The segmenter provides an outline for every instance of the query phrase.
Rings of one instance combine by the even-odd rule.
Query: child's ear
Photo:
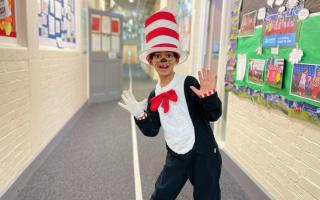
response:
[[[149,64],[152,65],[153,65],[153,63],[151,59],[148,59]]]
[[[179,59],[181,58],[176,58],[175,61],[176,59],[176,64],[180,63],[179,62]]]
[[[149,64],[149,65],[153,65],[152,58],[151,60],[149,56],[146,58]]]

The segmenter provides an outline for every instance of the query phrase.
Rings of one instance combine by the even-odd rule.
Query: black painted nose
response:
[[[162,58],[161,61],[162,62],[167,62],[167,59],[166,58]]]

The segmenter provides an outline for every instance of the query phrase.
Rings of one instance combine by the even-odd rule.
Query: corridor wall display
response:
[[[242,17],[240,31],[239,35],[242,36],[244,36],[253,35],[254,33],[256,22],[257,16],[257,12],[256,10],[249,13],[243,15]]]
[[[234,82],[232,91],[240,97],[244,97],[269,108],[273,108],[281,110],[289,116],[308,121],[320,126],[320,94],[319,90],[320,84],[320,69],[319,65],[320,55],[320,42],[319,38],[320,32],[320,14],[314,14],[305,19],[300,18],[297,22],[297,13],[304,7],[291,7],[291,11],[296,8],[296,12],[287,12],[286,16],[275,18],[276,22],[278,18],[278,28],[272,27],[271,32],[273,35],[275,43],[269,46],[263,46],[263,40],[266,30],[265,26],[256,27],[253,35],[249,37],[238,37],[237,42],[236,55],[247,55],[247,65],[244,78],[240,80],[236,80],[236,75],[233,76]],[[254,73],[254,60],[265,60],[267,64],[262,74],[262,81],[259,73]],[[294,49],[302,50],[303,54],[302,59],[296,64],[288,57]],[[279,35],[288,34],[297,34],[294,42],[291,36],[286,37],[286,41],[279,38]],[[267,13],[271,13],[280,10],[274,6],[272,8],[268,6]],[[295,30],[292,32],[292,19],[294,19],[294,23]],[[284,6],[287,6],[287,1],[284,1]],[[260,48],[261,52],[256,50]],[[297,1],[301,3],[305,1]]]
[[[14,0],[0,0],[0,35],[1,37],[5,37],[16,38],[17,36],[16,28],[15,9],[15,4]]]
[[[248,81],[253,83],[260,84],[260,86],[263,82],[263,76],[265,65],[265,60],[261,59],[250,59],[249,64]]]
[[[308,64],[295,64],[293,68],[293,71],[291,85],[291,94],[297,96],[304,98],[306,98],[320,103],[320,65]]]
[[[230,45],[228,51],[228,58],[226,66],[225,85],[225,87],[227,91],[231,89],[235,79],[234,79],[236,63],[236,58],[237,40],[239,23],[240,11],[242,3],[242,0],[234,0],[232,4],[230,5],[232,6],[231,11],[232,9],[231,16],[231,22],[230,26],[229,41]]]
[[[293,8],[283,12],[278,12],[278,8],[269,8],[263,23],[263,28],[262,47],[290,47],[295,46],[298,40],[299,32],[300,28],[297,16],[300,10],[304,9],[304,1],[299,1],[299,4]]]
[[[47,39],[53,41],[57,40],[57,41],[63,41],[64,45],[71,44],[76,44],[75,11],[75,0],[39,0],[40,7],[38,15],[39,19],[39,37]]]
[[[284,59],[280,58],[274,59],[276,58],[272,58],[268,60],[266,71],[266,84],[268,84],[270,86],[280,89],[282,88],[283,78],[284,66],[285,62]]]

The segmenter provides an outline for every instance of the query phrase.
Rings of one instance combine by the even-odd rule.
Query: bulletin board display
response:
[[[263,51],[261,55],[256,53],[256,48],[261,45],[261,37],[263,30],[262,28],[256,28],[253,36],[249,37],[238,37],[237,55],[246,55],[247,63],[245,74],[243,80],[235,80],[235,87],[234,91],[241,96],[248,97],[259,96],[260,100],[255,99],[261,103],[267,105],[269,101],[274,106],[279,108],[290,116],[313,122],[320,126],[319,116],[320,112],[320,48],[319,50],[320,42],[319,38],[320,32],[320,15],[314,15],[301,22],[300,36],[298,42],[298,47],[303,50],[303,56],[301,61],[297,64],[292,64],[289,60],[289,55],[292,50],[290,47],[284,48],[279,48],[279,54],[276,55],[271,52],[271,48],[263,48]],[[261,84],[256,84],[250,80],[250,59],[254,59],[265,60],[265,63],[272,62],[277,59],[284,59],[284,67],[281,75],[282,81],[282,87],[276,87],[267,83],[268,71],[268,65],[266,64],[263,73],[263,78],[264,82]],[[303,89],[299,89],[301,84],[304,84]]]
[[[76,11],[75,4],[75,0],[40,0],[39,11],[38,15],[39,23],[39,37],[47,39],[53,41],[57,41],[57,43],[61,43],[75,45],[76,41],[76,28],[75,9]]]
[[[268,60],[270,58],[285,58],[286,65],[284,69],[283,76],[283,88],[279,89],[272,87],[266,84],[259,85],[250,83],[248,80],[248,75],[249,69],[247,66],[245,77],[243,81],[236,80],[236,84],[240,86],[248,86],[253,89],[257,90],[261,90],[268,93],[277,93],[284,96],[290,100],[299,101],[304,101],[313,105],[320,107],[320,97],[314,101],[304,98],[291,95],[291,80],[293,72],[293,66],[288,60],[290,52],[292,51],[292,48],[280,48],[278,55],[271,54],[271,48],[263,48],[263,55],[258,55],[255,51],[257,46],[261,45],[261,40],[262,28],[256,28],[254,36],[250,37],[238,37],[238,45],[237,54],[247,54],[247,63],[249,63],[249,59],[251,58]],[[320,16],[314,16],[302,21],[300,33],[300,38],[298,43],[299,47],[304,50],[304,55],[300,63],[319,64],[320,58],[320,48],[319,50],[320,42],[319,38],[320,32]],[[266,76],[267,71],[264,69],[264,76]]]
[[[15,1],[13,0],[0,0],[0,37],[4,37],[15,38],[17,37],[16,26],[15,7]]]

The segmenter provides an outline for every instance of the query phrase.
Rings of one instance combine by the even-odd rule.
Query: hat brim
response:
[[[180,57],[179,58],[179,63],[177,64],[180,64],[186,61],[187,57],[188,57],[188,53],[187,52],[180,49],[167,47],[154,47],[156,48],[149,49],[142,52],[141,52],[139,57],[140,61],[144,63],[145,64],[149,64],[147,57],[152,53],[164,51],[169,51],[173,52],[178,53]]]

